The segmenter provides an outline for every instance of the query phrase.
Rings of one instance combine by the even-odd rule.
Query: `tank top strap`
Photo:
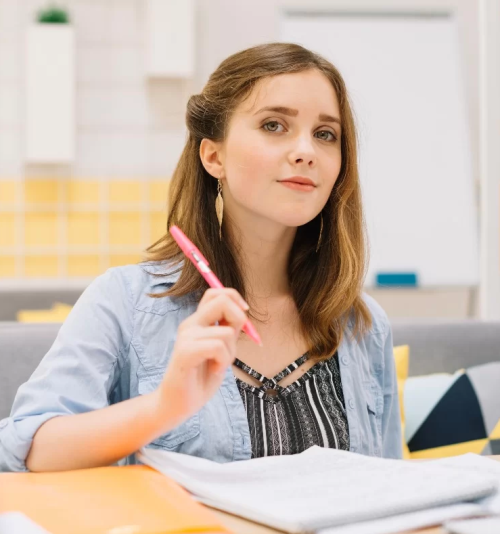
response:
[[[233,362],[237,367],[249,375],[258,380],[261,384],[267,388],[271,388],[276,389],[278,386],[278,382],[295,370],[308,359],[308,351],[281,371],[273,378],[268,378],[261,374],[237,358]]]
[[[237,358],[236,357],[233,363],[240,369],[260,382],[263,383],[269,380],[269,379],[258,372]]]
[[[276,375],[270,380],[277,382],[281,381],[282,379],[290,374],[303,364],[303,363],[309,359],[309,353],[307,352],[301,356]]]

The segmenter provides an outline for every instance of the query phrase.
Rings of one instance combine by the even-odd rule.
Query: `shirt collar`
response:
[[[184,260],[182,260],[178,263],[173,263],[168,261],[154,262],[145,262],[141,265],[144,271],[152,275],[151,287],[156,287],[162,285],[172,285],[176,283],[180,277],[183,265],[184,265]]]

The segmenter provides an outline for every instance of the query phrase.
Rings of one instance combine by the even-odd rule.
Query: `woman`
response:
[[[39,471],[72,469],[134,462],[134,452],[147,445],[226,462],[274,454],[294,454],[316,445],[387,457],[401,457],[401,434],[390,325],[381,307],[361,292],[366,264],[364,224],[357,166],[355,129],[344,82],[336,69],[325,59],[295,44],[275,43],[254,47],[227,58],[212,75],[201,94],[192,96],[187,107],[188,139],[170,185],[168,227],[176,223],[205,255],[214,271],[228,289],[211,290],[191,263],[185,260],[169,233],[148,249],[148,263],[110,269],[87,288],[61,329],[57,339],[30,380],[19,388],[10,417],[0,423],[0,470]],[[248,312],[264,344],[260,348],[240,331]]]

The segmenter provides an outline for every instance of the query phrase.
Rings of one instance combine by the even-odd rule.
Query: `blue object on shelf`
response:
[[[418,287],[418,278],[416,273],[378,273],[376,276],[376,287]]]

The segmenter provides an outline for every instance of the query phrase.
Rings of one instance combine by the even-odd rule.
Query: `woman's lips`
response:
[[[302,184],[294,182],[281,181],[278,183],[280,183],[286,187],[287,187],[294,190],[306,192],[309,192],[315,189],[315,186],[306,184]]]

